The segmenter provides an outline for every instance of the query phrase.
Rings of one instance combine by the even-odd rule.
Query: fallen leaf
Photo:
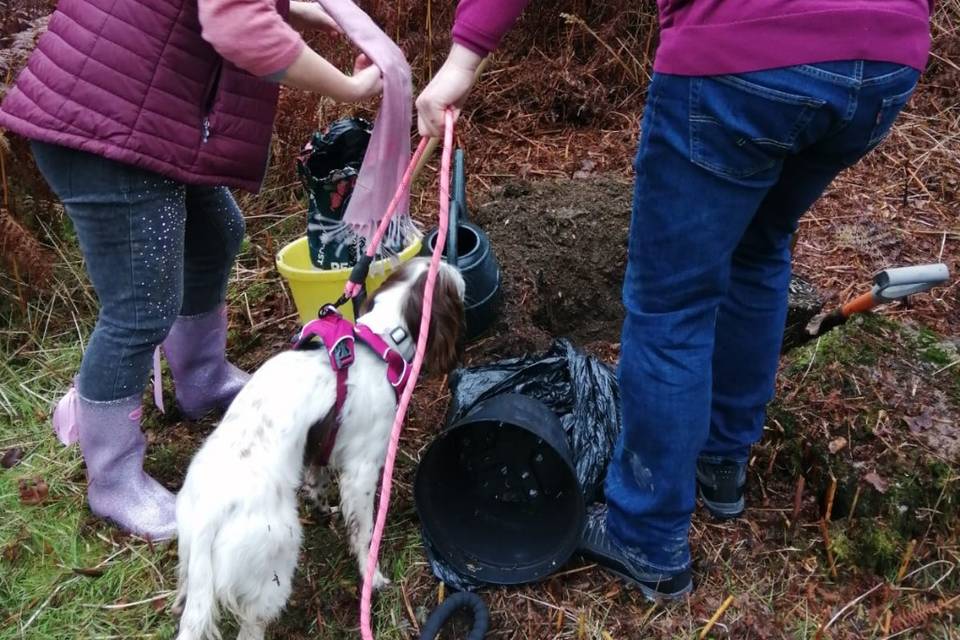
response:
[[[73,571],[75,574],[87,577],[96,578],[103,576],[105,572],[105,570],[101,568],[81,568],[73,568]]]
[[[911,433],[917,433],[928,430],[932,427],[934,422],[933,417],[930,412],[926,410],[918,416],[911,416],[903,417]]]
[[[828,447],[831,454],[835,454],[842,450],[846,447],[848,443],[846,438],[841,436],[835,439],[829,443]]]
[[[870,472],[863,477],[863,480],[872,486],[881,493],[885,493],[888,488],[888,482],[885,480],[875,472]]]
[[[619,585],[615,585],[604,594],[603,598],[607,600],[611,599],[616,596],[620,593],[621,589]]]
[[[19,447],[13,447],[5,452],[0,461],[0,465],[5,469],[9,469],[19,464],[24,454],[24,450]]]
[[[20,479],[18,484],[21,503],[28,506],[39,505],[48,498],[49,490],[48,486],[44,480],[38,478],[34,479]]]
[[[0,554],[4,561],[11,564],[15,562],[20,556],[22,549],[22,545],[16,541],[7,545],[3,550],[2,554]]]

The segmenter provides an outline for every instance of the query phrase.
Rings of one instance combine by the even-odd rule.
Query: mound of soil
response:
[[[511,183],[491,191],[492,198],[477,209],[473,217],[488,234],[503,271],[506,297],[502,324],[495,333],[503,337],[519,326],[526,327],[538,347],[545,336],[568,337],[576,343],[590,347],[619,343],[621,325],[625,315],[620,296],[626,267],[627,243],[631,211],[632,185],[629,181],[592,175],[583,179]],[[785,351],[805,342],[805,325],[822,308],[823,300],[812,283],[795,277],[791,284]],[[532,348],[527,343],[513,344],[521,350]]]
[[[631,183],[607,178],[590,177],[586,179],[528,183],[512,183],[492,191],[493,198],[479,207],[471,217],[488,233],[504,274],[505,292],[504,319],[511,325],[532,325],[537,332],[559,337],[570,337],[575,343],[617,342],[624,314],[620,294],[626,262],[626,247],[630,217]]]

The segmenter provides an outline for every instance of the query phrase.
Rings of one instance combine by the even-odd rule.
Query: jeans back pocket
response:
[[[866,149],[871,150],[880,144],[889,134],[897,117],[909,100],[915,89],[915,84],[908,91],[892,96],[884,98],[878,111],[873,129]]]
[[[754,82],[753,78],[762,77],[764,73],[783,73],[776,71],[750,74],[747,80],[744,75],[698,78],[691,81],[690,112],[691,160],[699,166],[721,176],[737,179],[747,178],[773,168],[779,160],[796,146],[798,138],[817,112],[826,102],[816,98],[790,93]]]

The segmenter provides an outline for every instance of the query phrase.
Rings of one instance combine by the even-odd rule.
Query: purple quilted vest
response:
[[[61,0],[28,63],[0,107],[0,125],[24,137],[90,152],[159,173],[186,184],[225,185],[258,192],[266,169],[279,88],[275,83],[259,79],[224,60],[201,36],[196,0]],[[290,0],[278,0],[278,9],[286,16]]]

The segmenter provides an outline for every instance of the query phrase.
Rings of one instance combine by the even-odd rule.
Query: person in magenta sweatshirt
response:
[[[226,407],[248,376],[226,361],[225,294],[234,259],[244,237],[244,220],[227,186],[257,192],[265,172],[279,88],[283,84],[351,103],[380,94],[380,71],[361,56],[352,76],[344,75],[305,43],[297,29],[334,31],[333,22],[315,3],[281,0],[61,0],[33,54],[0,108],[0,126],[30,139],[37,164],[71,218],[100,307],[98,320],[86,347],[74,388],[59,402],[53,425],[65,444],[78,440],[87,468],[90,510],[128,531],[157,540],[175,535],[175,496],[142,470],[146,443],[140,428],[141,401],[155,348],[161,343],[174,379],[178,404],[188,417],[198,417],[215,408]]]
[[[596,562],[637,585],[648,598],[677,598],[693,589],[688,533],[697,493],[716,519],[737,518],[745,509],[744,492],[750,448],[762,435],[766,406],[772,397],[786,315],[791,265],[790,239],[802,214],[815,202],[839,172],[853,165],[883,140],[912,93],[929,56],[929,0],[754,0],[658,0],[661,32],[634,165],[636,175],[626,277],[622,293],[625,311],[619,371],[624,425],[604,482],[606,503],[591,509],[581,547]],[[439,136],[444,109],[460,110],[472,86],[476,68],[523,11],[525,0],[460,0],[449,57],[416,101],[421,134]]]

